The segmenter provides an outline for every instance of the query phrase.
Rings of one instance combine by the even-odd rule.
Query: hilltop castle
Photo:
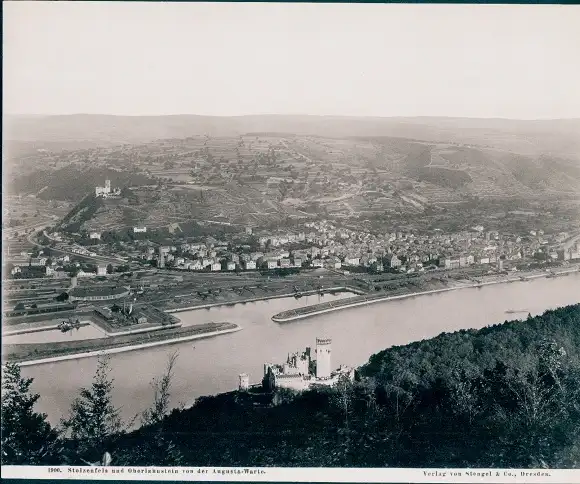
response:
[[[321,385],[326,386],[334,386],[342,376],[354,380],[354,369],[342,366],[332,371],[331,362],[331,339],[316,338],[315,359],[312,354],[311,348],[307,347],[305,351],[289,354],[287,360],[284,364],[264,364],[263,388],[270,390],[277,388],[287,388],[299,391],[306,390],[313,386]],[[247,375],[243,375],[244,379],[240,378],[240,389],[249,385]]]
[[[100,186],[95,187],[95,196],[98,197],[107,198],[111,196],[119,196],[121,192],[122,191],[118,188],[114,189],[111,189],[111,183],[110,179],[105,181],[105,185],[104,187],[100,187]]]

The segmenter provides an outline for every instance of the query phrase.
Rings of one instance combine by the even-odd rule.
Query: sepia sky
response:
[[[4,112],[14,114],[49,114],[94,113],[134,115],[182,114],[231,115],[254,114],[302,114],[370,116],[450,116],[518,118],[522,119],[580,117],[580,6],[511,6],[300,4],[225,4],[90,2],[8,2],[4,4]]]

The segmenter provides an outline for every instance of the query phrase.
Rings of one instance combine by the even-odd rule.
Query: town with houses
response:
[[[75,256],[94,258],[116,258],[114,266],[137,265],[142,264],[163,269],[215,272],[313,268],[323,268],[347,273],[365,271],[376,273],[391,271],[408,274],[443,269],[456,269],[474,266],[516,267],[520,261],[567,261],[580,259],[580,245],[571,233],[564,232],[547,234],[540,228],[534,228],[524,233],[502,233],[479,225],[458,233],[445,233],[439,229],[428,235],[397,231],[381,234],[365,232],[339,226],[336,222],[322,220],[305,222],[299,231],[266,231],[254,226],[240,229],[242,237],[219,240],[213,237],[195,241],[187,240],[175,232],[175,245],[154,244],[145,238],[149,227],[137,225],[131,229],[136,238],[131,242],[121,241],[117,249],[101,241],[102,233],[94,229],[85,235],[90,245],[76,243],[80,237],[55,231],[51,232],[43,231],[42,236],[50,241],[50,248],[42,250],[24,250],[17,254],[7,252],[11,276],[19,278],[29,274],[38,275],[41,267],[46,277],[68,277],[70,271],[65,270],[75,261]],[[80,269],[81,263],[76,261],[75,275],[80,278],[106,276],[110,263],[96,263],[91,271]],[[96,197],[117,197],[121,190],[112,188],[110,180],[106,180],[104,187],[95,187]],[[67,252],[57,256],[51,256],[51,248]]]
[[[480,224],[454,232],[441,230],[373,230],[336,219],[320,217],[316,219],[296,220],[291,227],[284,224],[259,226],[200,220],[195,233],[187,232],[186,225],[175,222],[165,226],[135,225],[115,231],[92,223],[90,227],[73,230],[63,222],[28,229],[5,244],[4,265],[6,289],[2,310],[8,324],[24,334],[46,327],[77,327],[69,321],[92,325],[107,335],[89,344],[105,348],[115,344],[115,338],[129,338],[126,343],[171,339],[195,338],[202,334],[221,334],[242,329],[228,321],[183,327],[162,315],[177,311],[286,297],[301,298],[305,296],[345,293],[339,301],[327,300],[271,315],[272,322],[281,324],[346,307],[353,307],[394,297],[540,277],[554,277],[580,270],[580,230],[572,224],[568,232],[546,227],[530,227],[515,233]],[[264,370],[263,387],[303,390],[313,385],[333,385],[342,376],[352,375],[347,368],[332,370],[323,355],[331,346],[318,339],[316,351],[290,355],[284,365],[267,365]],[[107,178],[103,186],[99,186],[61,220],[66,221],[100,203],[115,203],[122,191]],[[88,344],[80,339],[67,347],[56,347],[49,342],[43,344],[42,351],[58,359]],[[30,359],[38,356],[39,347],[13,344],[14,357]],[[120,307],[132,307],[128,316]]]
[[[347,229],[339,229],[331,223],[322,221],[305,224],[304,232],[260,235],[258,239],[261,250],[243,253],[244,245],[232,249],[227,241],[218,241],[206,243],[187,243],[172,246],[148,247],[142,251],[134,250],[130,252],[132,258],[158,262],[156,267],[170,266],[177,269],[199,271],[224,271],[265,269],[314,268],[324,268],[343,271],[368,269],[378,273],[387,270],[409,273],[438,269],[454,269],[477,265],[500,264],[504,261],[515,262],[526,259],[567,261],[580,258],[580,247],[577,243],[565,249],[552,250],[551,245],[559,245],[571,236],[565,232],[546,238],[542,230],[532,230],[526,235],[501,234],[493,231],[485,231],[483,227],[474,227],[472,231],[453,234],[436,233],[431,236],[397,232],[379,236]]]

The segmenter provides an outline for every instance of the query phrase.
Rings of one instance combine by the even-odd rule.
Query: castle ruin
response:
[[[354,369],[344,366],[332,370],[331,357],[331,339],[316,338],[315,358],[312,358],[311,348],[307,347],[305,351],[289,354],[285,363],[281,364],[265,364],[263,384],[265,389],[272,390],[279,388],[286,388],[298,391],[303,391],[317,385],[328,386],[334,386],[342,377],[346,377],[352,381],[354,377]]]

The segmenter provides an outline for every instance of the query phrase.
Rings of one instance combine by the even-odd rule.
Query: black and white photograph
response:
[[[580,482],[580,6],[440,4],[10,1],[3,4],[2,337],[1,461],[4,477],[112,479],[116,473],[124,479],[258,480],[401,482]]]

